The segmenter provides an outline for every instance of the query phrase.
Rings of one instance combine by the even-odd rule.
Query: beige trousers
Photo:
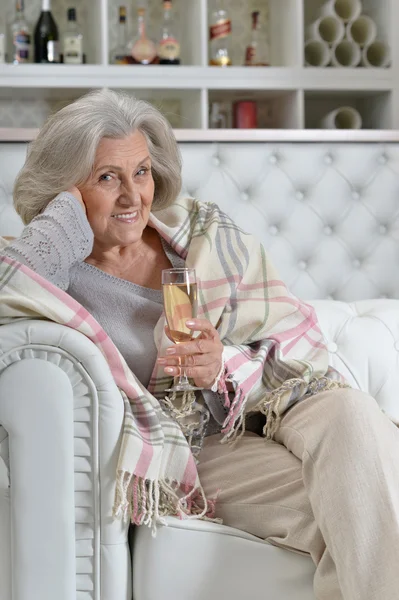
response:
[[[253,433],[246,433],[235,446],[221,445],[219,435],[208,437],[200,456],[199,475],[206,493],[210,497],[220,490],[216,516],[223,518],[225,524],[251,533],[281,547],[310,555],[316,566],[314,582],[315,597],[320,600],[394,600],[399,597],[399,431],[381,411],[374,399],[364,393],[349,389],[340,389],[321,393],[294,406],[283,418],[275,441],[267,441]]]

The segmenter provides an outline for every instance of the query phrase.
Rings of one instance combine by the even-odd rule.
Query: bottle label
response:
[[[158,49],[158,55],[160,59],[169,60],[174,60],[179,58],[180,54],[180,45],[176,39],[172,37],[164,38],[159,44]]]
[[[255,48],[252,46],[247,46],[245,56],[245,65],[249,66],[253,64],[254,63],[255,55],[256,55]]]
[[[4,34],[0,34],[0,63],[5,63],[5,36]]]
[[[50,40],[48,41],[47,42],[47,61],[49,62],[58,63],[59,61],[59,56],[58,41]]]
[[[136,62],[142,64],[149,64],[153,62],[156,56],[156,49],[155,45],[151,40],[145,39],[139,39],[134,45],[131,51],[131,55]]]
[[[210,40],[218,39],[226,37],[230,35],[232,31],[231,22],[230,18],[229,19],[221,20],[214,24],[210,26]]]
[[[15,33],[13,37],[14,54],[13,58],[15,62],[21,63],[25,63],[30,62],[31,42],[30,35],[24,31],[20,31]]]
[[[83,54],[82,41],[79,37],[67,36],[64,40],[64,57],[63,59],[65,64],[83,64]]]

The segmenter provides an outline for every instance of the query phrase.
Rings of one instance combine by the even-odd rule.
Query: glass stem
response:
[[[179,373],[179,380],[178,384],[181,385],[185,385],[183,386],[189,385],[189,381],[186,373],[185,364],[185,357],[181,356],[179,358],[179,368],[180,366]]]

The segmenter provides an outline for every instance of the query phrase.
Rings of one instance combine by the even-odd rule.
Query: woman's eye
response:
[[[139,172],[138,170],[137,175],[144,175],[146,172],[147,174],[148,168],[142,167],[144,168],[139,169]]]
[[[103,181],[108,182],[112,180],[112,176],[109,174],[104,174],[100,176],[100,181]]]

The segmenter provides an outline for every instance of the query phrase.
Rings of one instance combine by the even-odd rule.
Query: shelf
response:
[[[56,89],[61,88],[70,88],[87,89],[105,87],[131,89],[187,89],[195,90],[204,89],[215,90],[281,90],[294,91],[298,89],[311,90],[363,90],[368,91],[389,90],[393,87],[393,69],[326,69],[303,67],[294,68],[286,67],[232,67],[226,68],[186,66],[120,66],[82,65],[78,66],[66,65],[0,65],[0,88],[21,88],[25,89],[46,88]]]
[[[254,130],[240,130],[232,129],[218,130],[176,129],[174,133],[178,142],[184,143],[195,142],[267,142],[276,143],[280,142],[305,143],[317,142],[322,143],[336,143],[340,142],[363,143],[377,142],[382,143],[399,143],[399,131],[393,130],[362,130],[358,131],[330,130],[276,130],[264,130],[260,129]],[[0,143],[7,143],[30,142],[37,136],[39,129],[0,128]]]
[[[14,126],[17,130],[40,127],[49,114],[92,89],[108,88],[125,91],[130,95],[150,101],[164,113],[179,137],[187,135],[189,140],[201,140],[206,134],[212,139],[246,140],[275,139],[297,139],[302,129],[318,127],[327,112],[344,105],[354,107],[362,113],[364,129],[380,130],[399,129],[399,46],[393,25],[399,21],[399,2],[395,0],[362,0],[364,12],[376,21],[379,39],[390,44],[393,66],[387,69],[304,67],[304,43],[308,26],[317,19],[325,0],[253,0],[249,3],[238,0],[224,0],[232,21],[231,53],[234,66],[226,69],[208,66],[209,42],[209,19],[216,0],[173,0],[175,16],[181,34],[182,66],[116,66],[108,64],[119,35],[117,19],[120,0],[80,0],[78,4],[78,19],[85,36],[86,65],[0,65],[0,128]],[[239,130],[209,131],[209,116],[214,102],[224,104],[228,115],[235,100],[255,100],[258,105],[258,129],[245,132]],[[246,46],[249,41],[252,9],[260,11],[260,22],[269,42],[271,67],[242,67]],[[158,40],[162,18],[162,0],[145,0],[148,18],[147,31],[150,37]],[[53,0],[52,8],[61,33],[66,29],[67,0]],[[362,139],[363,132],[347,132],[321,131],[322,139]],[[40,9],[41,0],[30,0],[26,7],[26,17],[31,25],[36,24]],[[127,5],[128,39],[136,33],[136,1]],[[10,28],[15,12],[14,1],[9,0],[5,14],[5,24]]]

